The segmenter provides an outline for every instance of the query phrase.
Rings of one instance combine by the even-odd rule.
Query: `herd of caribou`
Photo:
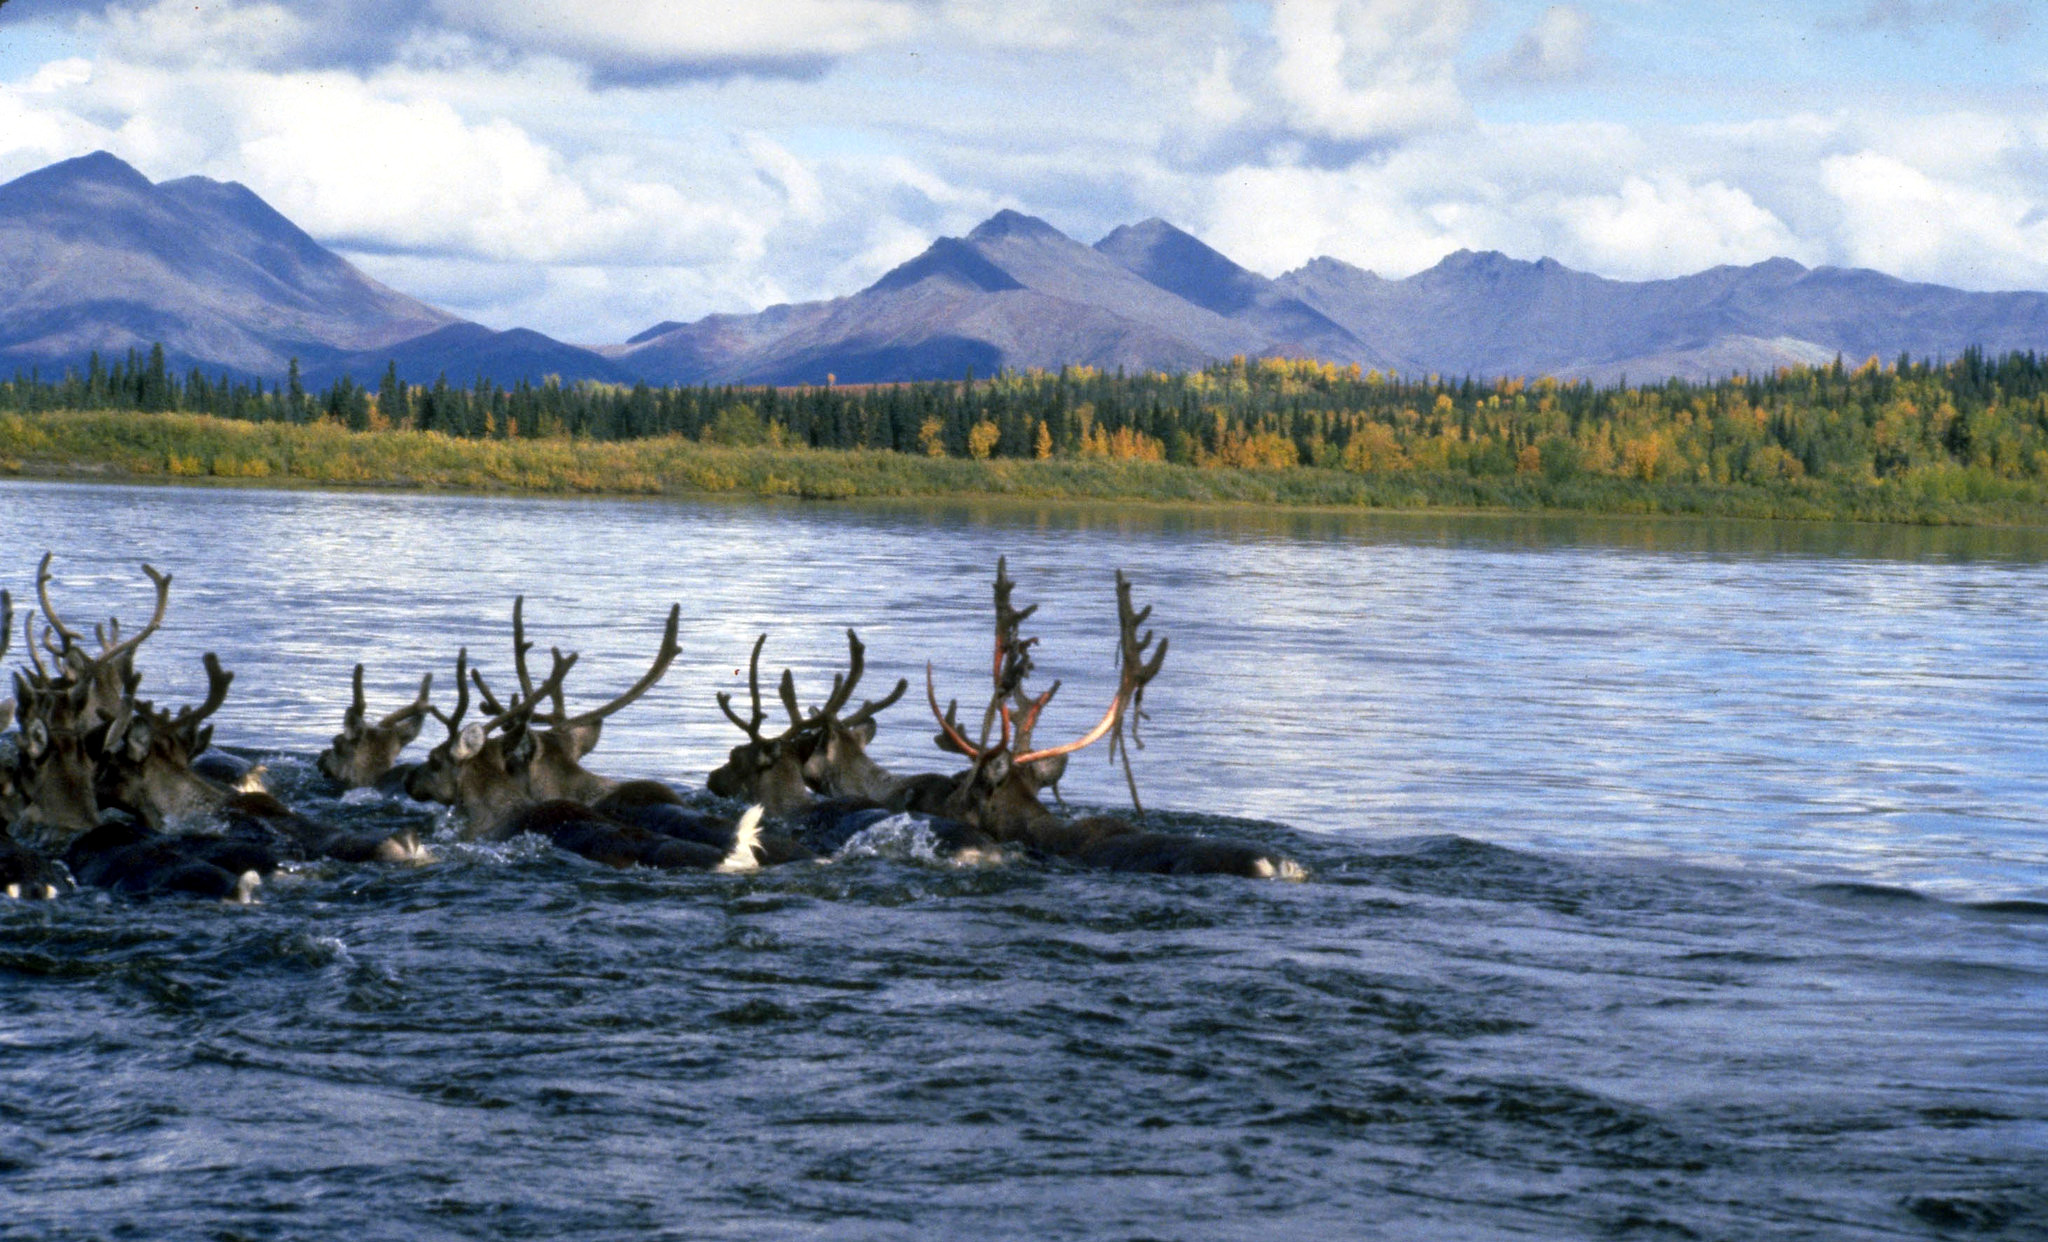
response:
[[[1152,610],[1133,608],[1130,584],[1118,573],[1119,684],[1095,727],[1067,744],[1038,746],[1033,731],[1060,684],[1029,692],[1035,643],[1020,630],[1037,606],[1014,608],[1013,583],[998,560],[991,692],[978,727],[961,722],[957,701],[941,712],[928,664],[927,691],[940,749],[966,760],[966,770],[895,777],[868,756],[880,713],[904,696],[908,681],[848,712],[865,663],[863,643],[848,629],[849,662],[821,706],[802,707],[789,669],[778,686],[786,726],[771,734],[760,688],[761,636],[749,661],[750,712],[743,718],[723,692],[718,705],[746,737],[706,782],[711,793],[750,805],[736,818],[693,808],[671,787],[651,780],[610,780],[583,767],[608,719],[656,686],[678,654],[679,607],[671,610],[659,651],[640,680],[602,706],[571,715],[563,687],[579,656],[554,650],[548,674],[535,680],[521,598],[512,610],[514,692],[501,699],[463,649],[456,657],[453,711],[435,705],[430,673],[413,702],[371,723],[359,664],[341,730],[316,765],[340,789],[371,788],[456,808],[464,840],[506,840],[529,832],[581,856],[616,866],[733,871],[830,857],[863,830],[895,815],[915,812],[941,853],[961,863],[1041,856],[1108,870],[1301,878],[1294,861],[1240,841],[1144,831],[1120,818],[1059,815],[1041,800],[1061,778],[1070,754],[1108,738],[1127,773],[1146,686],[1161,670],[1168,642],[1140,630]],[[8,898],[52,898],[79,885],[138,895],[181,893],[243,901],[281,864],[318,859],[402,863],[427,860],[415,829],[370,831],[320,822],[292,810],[265,789],[262,767],[211,748],[210,717],[224,704],[233,676],[208,652],[205,701],[171,710],[141,696],[136,653],[165,620],[171,577],[143,564],[157,594],[150,622],[126,636],[117,618],[87,636],[64,621],[51,600],[50,555],[37,568],[39,611],[24,608],[20,630],[27,662],[13,673],[13,700],[0,700],[0,888]],[[432,716],[447,734],[417,764],[398,761]],[[0,590],[0,659],[15,635],[13,598]]]

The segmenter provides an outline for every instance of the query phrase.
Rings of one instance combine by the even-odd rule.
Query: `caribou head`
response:
[[[807,804],[812,798],[804,779],[804,764],[816,735],[798,707],[792,672],[786,668],[780,684],[780,697],[791,722],[782,732],[771,737],[761,732],[767,717],[762,705],[758,664],[767,635],[758,637],[749,661],[750,718],[743,720],[732,707],[731,696],[721,691],[716,698],[723,712],[749,739],[731,750],[726,763],[708,775],[706,784],[711,793],[762,805],[769,816],[783,817]]]
[[[17,671],[13,677],[15,707],[21,725],[7,780],[11,835],[20,843],[54,856],[62,853],[72,840],[97,826],[100,808],[96,795],[97,755],[106,724],[90,718],[90,687],[82,682]]]
[[[1123,757],[1129,778],[1127,743],[1136,743],[1144,690],[1163,665],[1168,641],[1140,631],[1152,608],[1134,609],[1130,584],[1119,570],[1116,577],[1119,618],[1119,685],[1107,709],[1095,726],[1075,741],[1040,749],[1031,740],[1039,719],[1060,687],[1056,681],[1040,695],[1028,696],[1023,685],[1033,669],[1031,650],[1039,640],[1021,636],[1021,625],[1037,608],[1015,609],[1010,600],[1015,585],[1007,576],[1005,560],[999,559],[995,586],[996,630],[992,666],[992,692],[976,739],[970,739],[957,717],[957,701],[940,711],[931,666],[927,668],[928,703],[940,726],[941,747],[965,755],[973,766],[960,776],[940,809],[949,817],[977,826],[1000,840],[1025,840],[1057,818],[1039,801],[1041,792],[1062,774],[1067,756],[1111,736],[1112,758]]]
[[[174,713],[159,709],[149,701],[126,700],[102,733],[97,788],[101,803],[129,811],[153,829],[215,813],[229,802],[235,791],[193,772],[192,762],[211,745],[213,730],[206,722],[224,703],[234,674],[223,669],[214,652],[203,655],[209,691],[199,708],[181,707]]]
[[[7,801],[12,834],[21,843],[54,855],[97,825],[100,804],[96,791],[106,730],[131,700],[141,678],[133,669],[133,652],[161,626],[167,605],[170,576],[143,566],[157,590],[153,619],[140,631],[123,640],[117,618],[98,628],[99,650],[95,655],[78,632],[64,622],[49,595],[51,554],[47,552],[38,567],[37,587],[46,627],[38,636],[34,613],[24,615],[22,630],[29,666],[15,673],[11,712],[20,718],[20,736],[9,761],[11,769],[0,796]],[[7,600],[5,634],[13,636],[11,599]]]
[[[448,735],[406,779],[406,793],[415,799],[437,801],[458,807],[470,821],[470,835],[493,835],[524,806],[559,799],[591,804],[615,787],[616,782],[583,769],[580,762],[598,742],[603,721],[639,698],[658,683],[678,653],[679,605],[671,608],[660,648],[648,670],[631,688],[601,706],[571,717],[567,710],[561,683],[580,657],[554,650],[550,676],[536,684],[528,670],[522,596],[514,607],[514,661],[520,692],[501,703],[479,672],[468,665],[465,649],[457,659],[457,707],[451,716],[429,709],[448,728]],[[485,717],[464,727],[472,683]]]
[[[431,707],[432,673],[424,675],[415,701],[387,715],[374,724],[367,723],[363,664],[355,665],[353,677],[353,701],[344,718],[343,728],[315,761],[323,774],[349,788],[371,787],[391,771],[404,748],[418,737]]]
[[[824,704],[805,713],[799,706],[792,671],[785,667],[778,692],[790,725],[772,738],[761,732],[767,714],[762,709],[758,668],[765,633],[756,643],[749,661],[750,718],[744,720],[734,711],[728,694],[717,695],[722,711],[750,740],[731,750],[727,763],[709,775],[706,786],[717,794],[763,804],[771,816],[783,816],[811,802],[813,792],[885,802],[900,783],[864,753],[876,733],[875,716],[900,699],[909,686],[905,678],[880,701],[865,701],[851,716],[840,716],[864,673],[865,649],[854,630],[848,629],[849,665],[845,673],[835,674],[832,689]]]

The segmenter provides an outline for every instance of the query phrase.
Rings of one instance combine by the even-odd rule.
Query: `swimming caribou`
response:
[[[525,637],[522,596],[514,601],[513,652],[518,692],[501,702],[463,648],[457,655],[454,712],[429,709],[449,734],[406,778],[405,790],[412,799],[450,804],[464,816],[466,839],[504,840],[530,831],[585,857],[621,866],[635,863],[664,869],[743,870],[757,866],[761,809],[753,807],[735,822],[652,810],[682,802],[672,791],[654,782],[613,780],[588,771],[580,762],[597,744],[604,720],[641,698],[662,678],[680,650],[677,640],[681,606],[672,606],[659,650],[646,673],[630,688],[600,707],[569,716],[562,684],[580,656],[554,649],[550,674],[536,684],[526,662],[533,645]],[[484,717],[465,725],[473,685]]]
[[[731,871],[834,854],[866,826],[904,812],[917,815],[942,853],[958,860],[994,860],[1021,853],[1114,870],[1299,878],[1302,869],[1279,854],[1242,842],[1148,831],[1120,817],[1063,815],[1045,805],[1073,754],[1106,740],[1128,776],[1147,685],[1161,672],[1168,644],[1143,628],[1152,610],[1133,605],[1131,582],[1117,573],[1118,683],[1100,719],[1072,741],[1044,746],[1035,738],[1061,684],[1033,686],[1035,639],[1022,632],[1037,606],[1016,608],[1005,559],[997,559],[990,691],[977,726],[963,725],[957,701],[941,711],[932,664],[925,674],[940,750],[966,759],[965,770],[896,776],[869,757],[881,714],[905,696],[908,680],[852,707],[866,668],[866,645],[847,628],[847,662],[822,701],[806,708],[786,667],[776,689],[786,723],[771,733],[759,675],[766,634],[756,640],[748,663],[749,714],[720,692],[717,705],[746,738],[708,778],[710,792],[749,804],[737,819],[698,809],[661,782],[611,779],[584,767],[608,719],[648,694],[678,658],[680,607],[672,605],[657,652],[635,683],[599,706],[571,714],[564,687],[580,656],[552,648],[548,675],[535,677],[521,596],[512,607],[513,692],[501,697],[463,649],[456,654],[453,711],[435,705],[431,673],[411,701],[371,723],[360,663],[340,731],[315,762],[320,773],[343,789],[371,786],[456,808],[465,838],[499,840],[532,832],[567,850],[611,865]],[[21,610],[22,664],[0,709],[0,754],[0,893],[50,897],[74,881],[137,894],[179,892],[247,900],[262,878],[288,860],[419,861],[426,857],[414,832],[360,831],[294,813],[264,789],[261,769],[214,749],[212,718],[226,702],[234,676],[212,652],[203,656],[207,690],[199,703],[169,708],[143,697],[137,655],[165,623],[172,576],[142,565],[155,596],[147,623],[125,631],[118,617],[84,631],[67,622],[54,597],[51,553],[36,567],[36,608]],[[429,716],[442,722],[447,735],[415,765],[398,762]],[[15,647],[15,599],[0,590],[0,659]]]

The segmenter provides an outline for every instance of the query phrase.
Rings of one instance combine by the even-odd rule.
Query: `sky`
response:
[[[2048,289],[2048,5],[2002,0],[1732,0],[1710,5],[1645,0],[673,0],[5,0],[0,3],[0,182],[68,157],[107,149],[157,180],[196,174],[240,182],[380,281],[496,328],[527,326],[579,344],[617,341],[654,323],[842,295],[1003,208],[1021,209],[1091,244],[1117,225],[1161,216],[1267,276],[1326,255],[1396,278],[1463,248],[1542,258],[1619,279],[1648,279],[1782,256],[1976,289]]]

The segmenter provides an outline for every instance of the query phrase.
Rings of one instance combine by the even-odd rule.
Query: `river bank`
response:
[[[827,500],[866,498],[1001,498],[1346,510],[1543,512],[1958,525],[2048,526],[2048,487],[1963,468],[1886,480],[1796,479],[1718,484],[1596,476],[1486,475],[1413,469],[1367,473],[1303,466],[1263,469],[1093,457],[1032,460],[920,456],[881,450],[707,444],[681,435],[619,441],[576,439],[471,439],[418,430],[351,431],[333,423],[253,423],[193,414],[48,411],[0,416],[0,476],[109,482],[163,482],[632,496],[736,495]]]

